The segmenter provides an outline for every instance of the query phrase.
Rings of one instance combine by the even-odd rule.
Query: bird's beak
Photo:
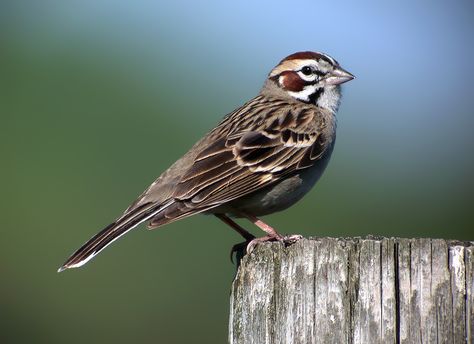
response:
[[[355,78],[355,76],[340,67],[337,67],[336,69],[329,74],[329,76],[324,79],[325,86],[326,85],[338,85],[346,82],[351,80]]]

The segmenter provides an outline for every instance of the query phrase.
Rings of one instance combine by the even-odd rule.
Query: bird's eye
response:
[[[313,72],[312,68],[308,66],[304,66],[301,70],[301,71],[303,74],[308,76],[312,74]]]

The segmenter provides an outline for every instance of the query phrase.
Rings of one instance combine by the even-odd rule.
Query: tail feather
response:
[[[134,228],[141,223],[151,218],[171,204],[159,205],[149,203],[141,206],[125,214],[120,218],[106,227],[90,239],[67,259],[67,261],[57,270],[60,272],[70,268],[76,268],[85,264],[93,258],[105,248],[120,237]]]

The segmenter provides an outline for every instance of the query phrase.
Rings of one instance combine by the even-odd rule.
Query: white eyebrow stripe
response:
[[[273,69],[270,75],[268,76],[272,77],[281,73],[284,71],[291,70],[297,71],[301,69],[302,67],[307,66],[312,66],[318,69],[318,65],[314,60],[308,59],[293,59],[295,60],[291,60],[285,61]]]

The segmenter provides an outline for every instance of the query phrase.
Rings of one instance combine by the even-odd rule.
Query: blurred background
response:
[[[0,343],[225,343],[227,339],[228,297],[236,268],[229,260],[229,249],[242,239],[214,217],[195,216],[154,231],[139,229],[116,243],[84,268],[57,274],[56,269],[81,244],[122,212],[153,180],[223,116],[257,94],[269,70],[285,56],[299,50],[323,51],[334,57],[358,78],[344,86],[344,99],[338,115],[338,141],[329,167],[317,186],[302,202],[287,211],[264,218],[282,232],[316,236],[353,236],[376,235],[473,240],[474,105],[473,78],[474,44],[474,12],[470,1],[378,2],[251,1],[202,3],[135,1],[0,1],[0,137],[2,190],[0,200]],[[242,224],[259,234],[248,222]]]

